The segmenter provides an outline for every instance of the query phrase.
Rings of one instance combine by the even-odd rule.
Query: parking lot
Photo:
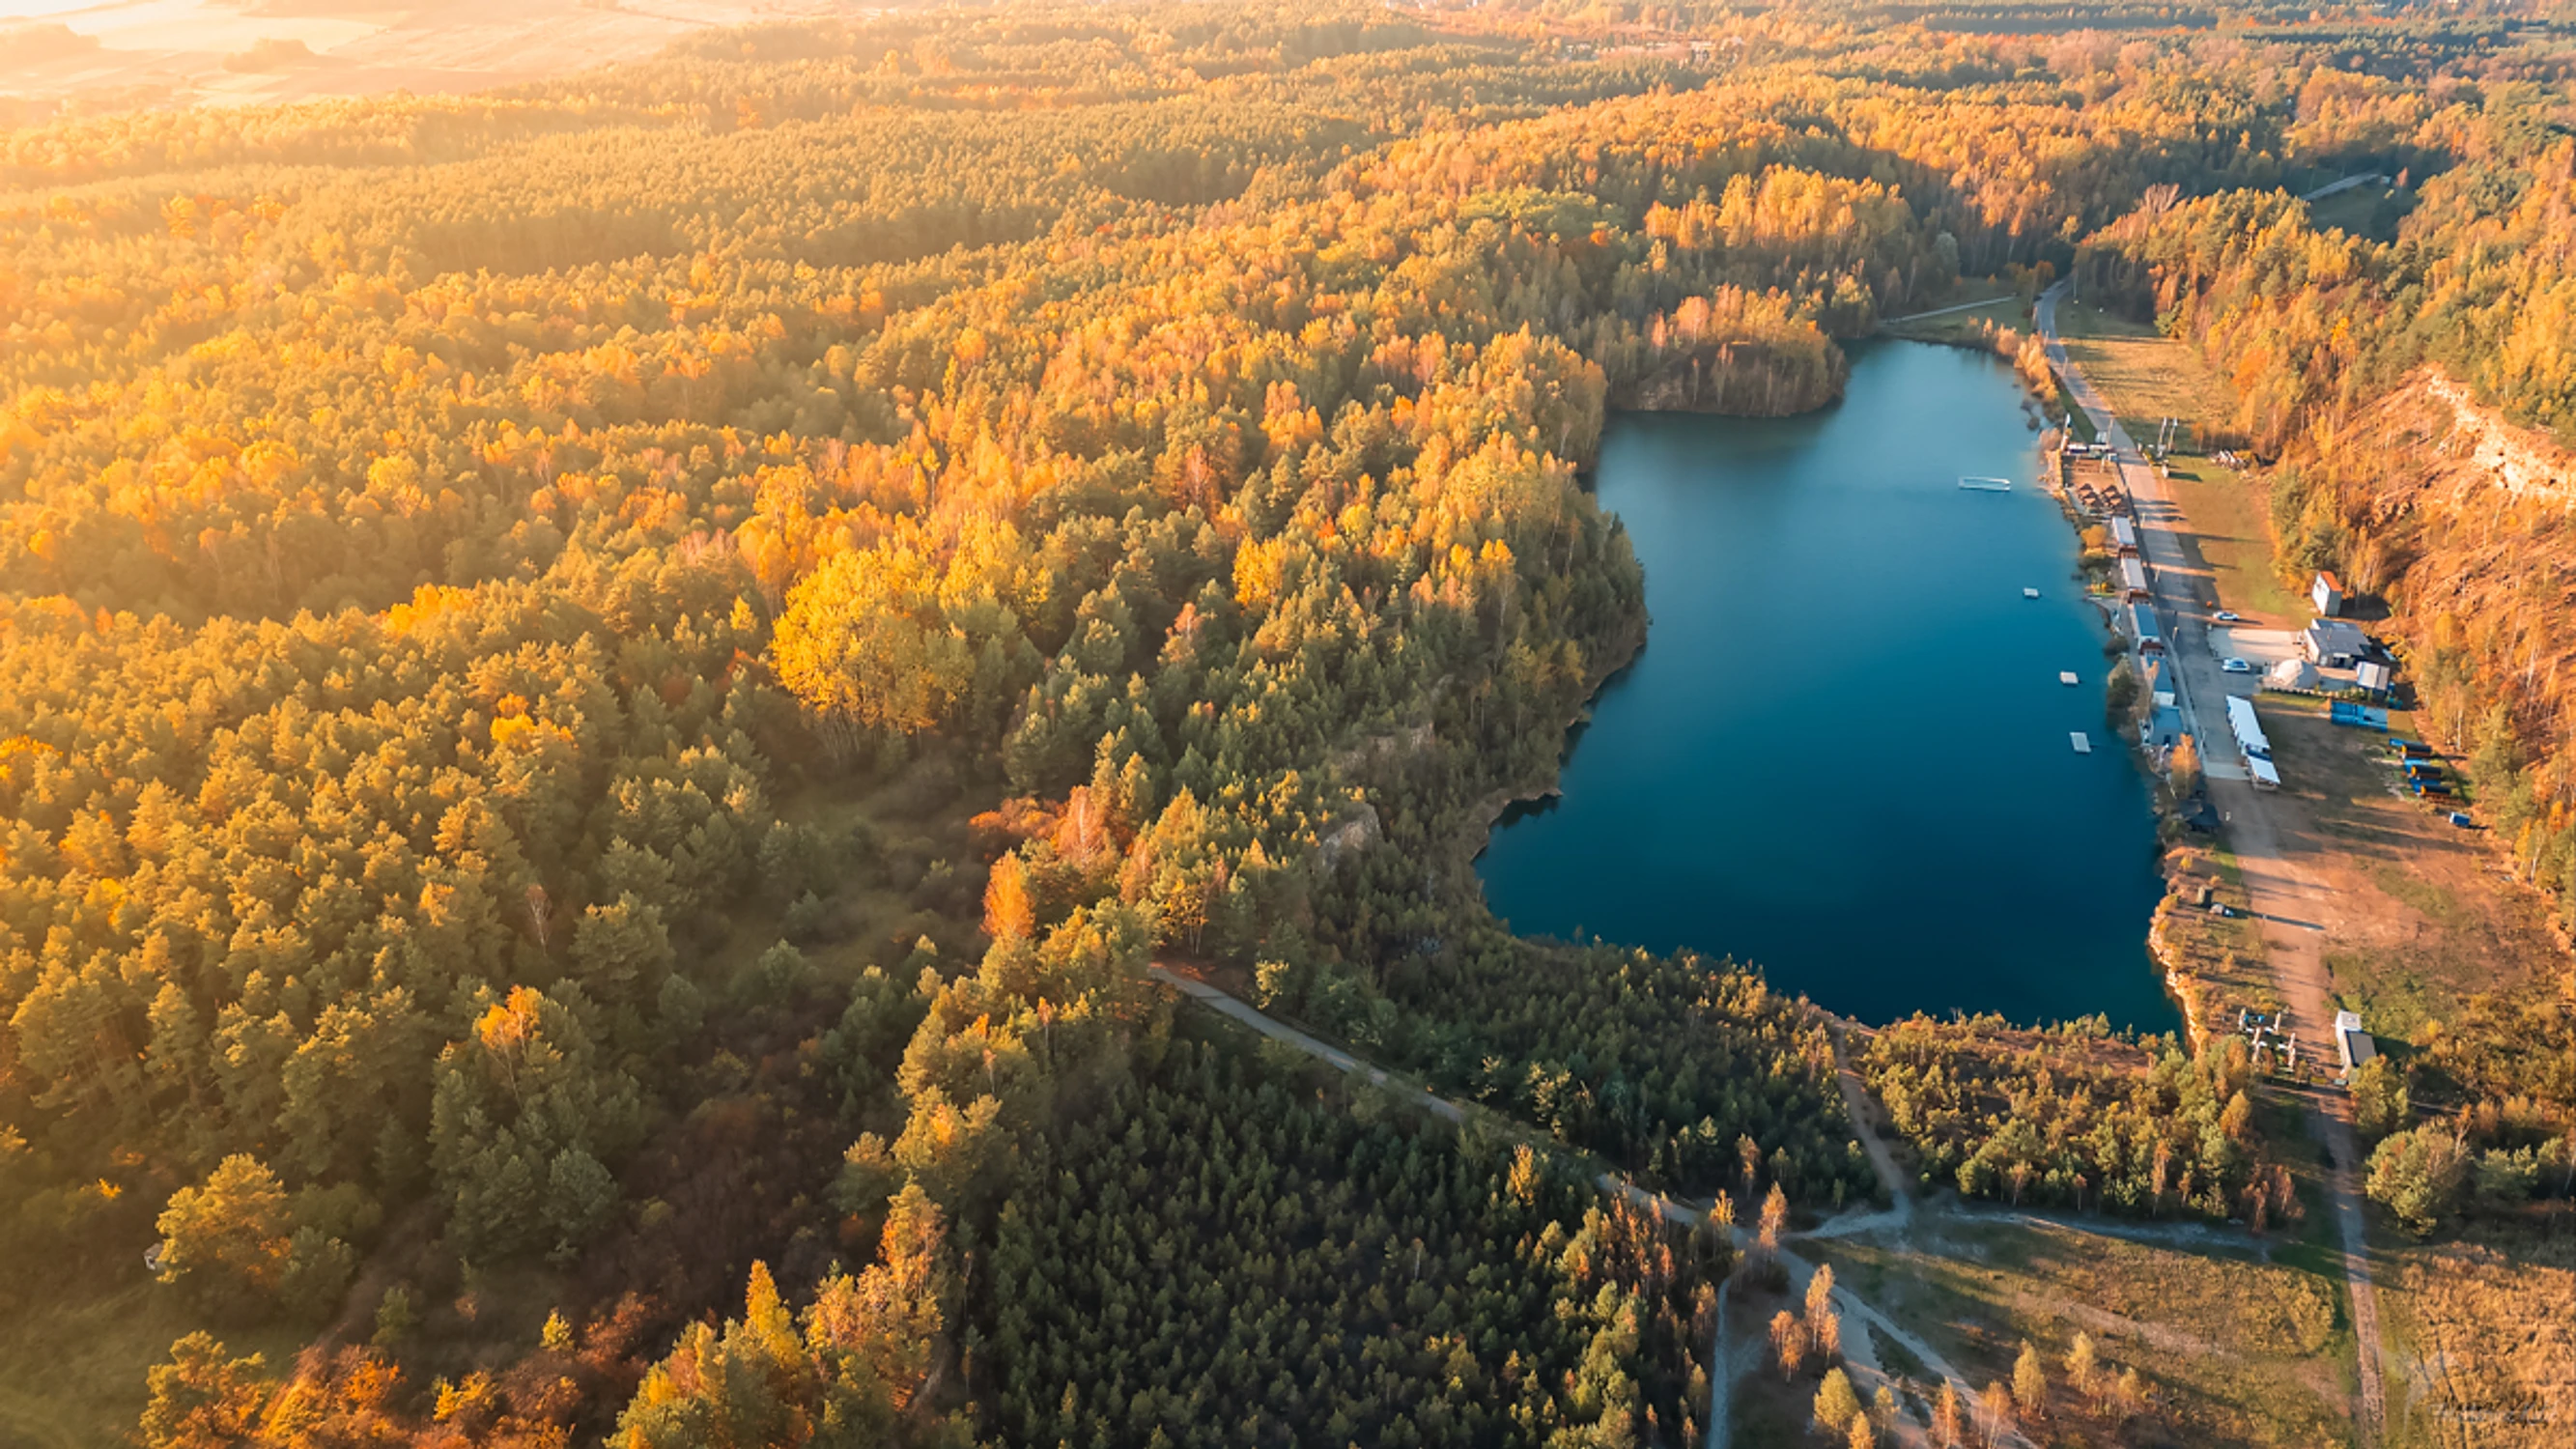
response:
[[[2300,657],[2297,631],[2241,625],[2232,626],[2213,623],[2207,627],[2213,655],[2220,658],[2236,657],[2246,660],[2257,676],[2278,661]]]

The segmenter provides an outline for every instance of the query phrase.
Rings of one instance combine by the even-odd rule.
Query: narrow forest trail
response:
[[[1865,1083],[1851,1062],[1847,1036],[1853,1025],[1840,1017],[1827,1017],[1828,1036],[1834,1052],[1837,1080],[1855,1135],[1861,1143],[1876,1175],[1890,1195],[1891,1205],[1883,1214],[1886,1223],[1901,1235],[1912,1222],[1913,1204],[1909,1183],[1893,1153],[1877,1131]],[[1882,1225],[1874,1219],[1882,1215],[1871,1215],[1843,1227],[1842,1233],[1875,1229]]]
[[[2331,892],[2283,851],[2271,796],[2210,770],[2209,795],[2226,822],[2226,842],[2234,854],[2265,943],[2265,962],[2289,1008],[2287,1024],[2316,1050],[2332,1042],[2330,987],[2323,959],[2323,926],[2335,913]],[[2042,295],[2035,316],[2046,354],[2072,398],[2115,449],[2115,463],[2136,500],[2141,543],[2158,570],[2153,580],[2157,602],[2172,614],[2171,634],[2187,729],[2209,739],[2192,715],[2192,695],[2221,699],[2227,690],[2208,649],[2187,645],[2181,625],[2195,602],[2179,594],[2165,568],[2167,558],[2179,559],[2188,524],[2156,471],[2119,426],[2109,404],[2073,363],[2057,326],[2057,309],[2069,286],[2061,281]],[[2328,1159],[2322,1181],[2340,1238],[2342,1269],[2355,1338],[2359,1401],[2355,1408],[2356,1435],[2364,1447],[2379,1442],[2385,1415],[2381,1338],[2360,1191],[2360,1158],[2349,1096],[2327,1093],[2312,1099]]]

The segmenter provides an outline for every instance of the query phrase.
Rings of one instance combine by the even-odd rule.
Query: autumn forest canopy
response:
[[[1831,1209],[1875,1192],[1820,1015],[1731,961],[1514,937],[1486,911],[1469,864],[1500,804],[1553,778],[1569,722],[1647,630],[1639,565],[1583,483],[1611,408],[1797,413],[1839,396],[1847,342],[1989,278],[2028,290],[2071,269],[2226,372],[2249,446],[2298,470],[2283,543],[2317,564],[2411,557],[2334,441],[2345,419],[2429,367],[2511,420],[2576,440],[2576,125],[2556,30],[2515,14],[2320,24],[2027,6],[1442,12],[1238,5],[968,10],[710,33],[656,60],[483,95],[57,116],[0,142],[0,1316],[66,1301],[148,1302],[163,1333],[127,1382],[144,1444],[1673,1444],[1696,1442],[1713,1292],[1729,1250],[1592,1189],[1603,1168],[1672,1194]],[[2010,1064],[1926,1021],[1882,1038],[1865,1066],[1904,1130],[1963,1192],[2223,1219],[2286,1183],[2242,1113],[2243,1064],[2133,1040],[2134,1082]],[[2538,879],[2576,911],[2576,730],[2533,652],[2576,649],[2576,614],[2451,618],[2441,686],[2475,697]],[[2488,1145],[2528,1148],[2576,1112],[2563,1004],[2513,1000],[2436,1064],[2462,1100],[2523,1100]],[[1147,966],[1173,962],[1511,1127],[1448,1131],[1176,1007]],[[2410,208],[2360,232],[2318,223],[2296,190],[2369,168],[2403,175]]]

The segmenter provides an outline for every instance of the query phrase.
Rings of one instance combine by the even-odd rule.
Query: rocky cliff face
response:
[[[2434,369],[2420,372],[2389,401],[2396,409],[2412,408],[2445,425],[2434,439],[2435,455],[2424,462],[2448,481],[2466,489],[2499,489],[2512,498],[2576,508],[2576,458],[2543,433],[2515,426],[2477,403],[2462,385]]]
[[[2315,463],[2355,535],[2356,546],[2344,561],[2358,587],[2384,593],[2417,612],[2445,589],[2512,576],[2528,581],[2558,573],[2576,560],[2531,545],[2560,535],[2576,508],[2576,458],[2543,434],[2513,425],[2475,401],[2460,383],[2427,368],[2337,430],[2319,430]]]
[[[2457,381],[2428,368],[2330,433],[2320,429],[2311,466],[2330,492],[2348,534],[2340,553],[2350,583],[2389,599],[2394,631],[2414,644],[2424,666],[2437,649],[2475,670],[2474,698],[2453,701],[2449,714],[2466,715],[2474,703],[2504,702],[2538,754],[2576,756],[2576,457],[2541,433],[2513,425],[2480,404]]]

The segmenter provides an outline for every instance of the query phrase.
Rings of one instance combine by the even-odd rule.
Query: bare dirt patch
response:
[[[2284,853],[2325,880],[2333,903],[2329,919],[2318,922],[2337,1005],[2357,1011],[2383,1044],[2416,1045],[2435,1023],[2453,1018],[2471,995],[2515,987],[2564,959],[2539,898],[2506,875],[2481,831],[2456,828],[2445,818],[2454,801],[2431,804],[2400,791],[2382,734],[2329,725],[2321,713],[2266,696],[2263,713],[2284,783],[2274,809]],[[2401,737],[2415,724],[2402,712],[2391,723]]]

